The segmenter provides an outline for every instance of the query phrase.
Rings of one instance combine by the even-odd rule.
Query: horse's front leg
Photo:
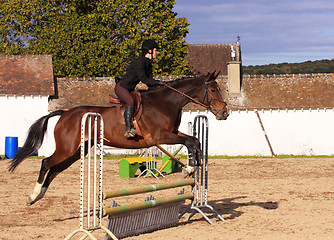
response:
[[[181,144],[185,145],[188,151],[189,161],[189,165],[188,165],[182,170],[184,174],[185,177],[188,176],[192,175],[195,171],[197,167],[201,165],[201,158],[202,154],[200,148],[200,144],[198,140],[194,137],[181,133],[176,134],[174,133],[169,133],[167,134],[161,134],[159,139],[156,143],[157,145],[164,144]]]
[[[190,166],[201,166],[202,164],[203,154],[202,156],[202,151],[201,149],[199,140],[195,137],[185,134],[181,132],[178,132],[178,135],[184,137],[188,139],[191,143],[190,146],[188,143],[188,146],[186,145],[188,149],[188,161]]]
[[[188,151],[188,165],[184,168],[182,170],[184,177],[190,176],[195,173],[198,167],[202,165],[202,153],[199,140],[195,137],[187,135],[181,132],[178,132],[178,135],[183,137],[187,139],[184,145],[187,147]]]

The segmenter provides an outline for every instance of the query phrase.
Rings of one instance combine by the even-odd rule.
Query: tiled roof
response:
[[[188,45],[188,54],[185,59],[188,61],[191,68],[196,74],[206,74],[209,72],[217,71],[221,71],[221,75],[227,75],[227,63],[231,61],[240,61],[241,57],[240,50],[240,43],[235,43],[233,44],[204,44]],[[231,46],[235,52],[235,57],[236,58],[232,59],[232,53]]]
[[[52,57],[48,55],[0,55],[0,94],[13,95],[53,95],[54,93],[53,71],[52,68]]]

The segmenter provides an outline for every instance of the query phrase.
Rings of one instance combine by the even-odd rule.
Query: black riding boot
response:
[[[124,117],[125,121],[126,129],[124,136],[127,138],[134,137],[138,132],[138,130],[133,127],[133,110],[132,106],[127,106],[124,112]]]

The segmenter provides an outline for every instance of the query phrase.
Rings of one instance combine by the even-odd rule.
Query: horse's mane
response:
[[[174,85],[184,81],[186,81],[202,78],[206,76],[204,75],[200,75],[202,76],[190,76],[182,77],[171,81],[167,81],[165,82],[169,85]]]
[[[205,77],[205,75],[200,75],[202,76],[189,76],[178,78],[174,80],[169,81],[165,81],[166,84],[170,86],[174,87],[180,84],[181,83],[196,79],[201,79]],[[154,87],[150,87],[148,90],[139,90],[140,92],[146,94],[144,93],[149,93],[157,91],[159,91],[166,88],[165,86],[158,86]]]

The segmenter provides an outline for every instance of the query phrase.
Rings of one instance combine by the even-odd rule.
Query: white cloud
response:
[[[190,1],[182,0],[176,0],[175,11],[179,13],[179,16],[187,17],[190,24],[189,28],[190,32],[186,40],[190,43],[226,43],[235,42],[237,35],[240,35],[244,58],[249,54],[253,54],[261,52],[266,53],[270,52],[275,53],[279,56],[281,52],[297,52],[306,51],[310,53],[317,50],[317,57],[320,51],[324,51],[322,55],[332,54],[334,59],[334,52],[332,46],[334,46],[334,29],[332,23],[334,20],[334,1],[330,0],[321,0],[317,1],[303,0],[297,0],[293,1],[289,0],[276,1],[258,0],[223,1],[213,0],[204,1],[194,0]]]

